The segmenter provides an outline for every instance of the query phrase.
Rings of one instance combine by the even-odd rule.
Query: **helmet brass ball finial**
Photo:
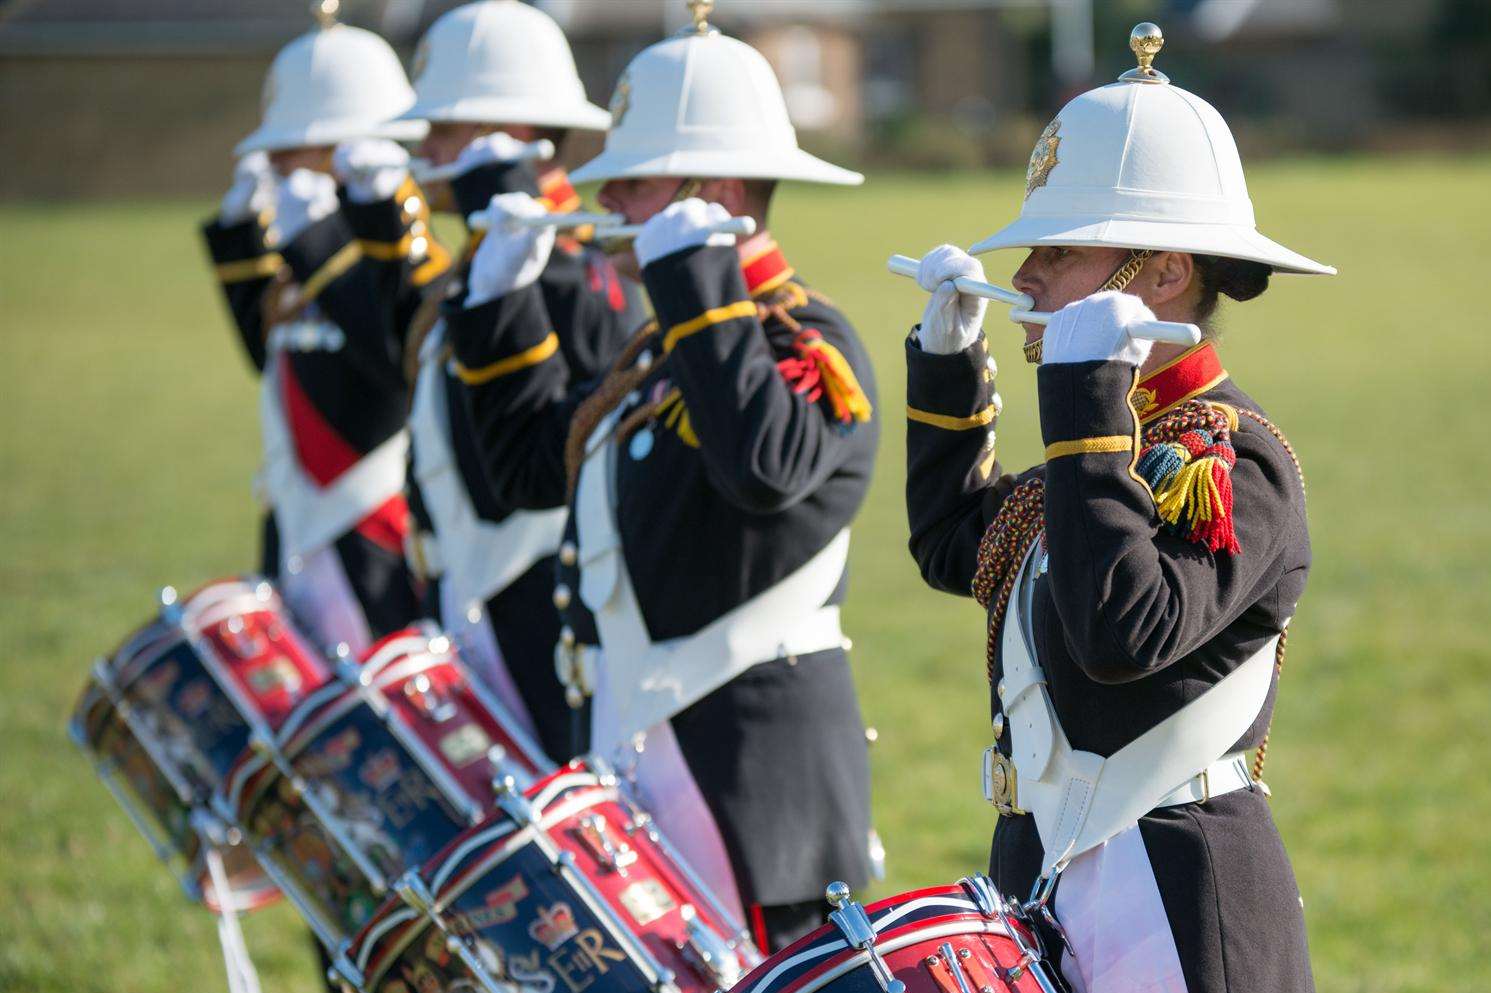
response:
[[[1163,33],[1157,25],[1151,22],[1142,22],[1134,27],[1130,34],[1129,45],[1137,60],[1137,67],[1124,73],[1118,78],[1122,81],[1160,83],[1169,83],[1168,76],[1153,68],[1153,61],[1164,45]]]
[[[713,33],[714,29],[709,25],[707,20],[715,5],[715,0],[686,0],[686,5],[689,9],[693,19],[693,32],[702,35]]]
[[[341,6],[340,0],[314,0],[311,5],[311,12],[321,28],[329,28],[336,25]]]

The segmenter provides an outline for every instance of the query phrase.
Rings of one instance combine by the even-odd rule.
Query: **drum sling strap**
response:
[[[1270,639],[1249,658],[1197,698],[1107,758],[1072,748],[1057,716],[1031,635],[1031,608],[1038,564],[1044,557],[1039,539],[1032,543],[1015,581],[1013,599],[1001,633],[1002,678],[997,690],[1008,723],[1015,776],[1015,802],[1033,815],[1044,851],[1041,878],[1050,878],[1077,856],[1103,843],[1167,800],[1191,780],[1213,767],[1248,730],[1263,706],[1271,683],[1278,635]]]
[[[508,587],[545,556],[553,554],[561,542],[566,514],[563,508],[538,511],[515,511],[496,524],[482,519],[475,509],[459,470],[451,438],[443,321],[438,321],[423,342],[409,423],[413,439],[413,471],[434,527],[434,543],[420,545],[429,573],[450,586],[463,610],[482,603]]]
[[[601,643],[597,689],[592,708],[592,749],[604,756],[659,722],[668,719],[753,666],[782,657],[822,651],[844,645],[837,606],[824,606],[841,580],[847,562],[849,531],[846,527],[807,562],[780,581],[690,635],[661,641],[652,640],[630,579],[616,517],[616,479],[619,450],[612,436],[620,411],[613,411],[592,433],[576,492],[581,598],[594,615]]]

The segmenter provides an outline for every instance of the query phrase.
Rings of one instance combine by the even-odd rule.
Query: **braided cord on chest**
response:
[[[1019,569],[1034,542],[1042,537],[1044,521],[1044,480],[1037,478],[1022,483],[1009,495],[981,539],[972,589],[975,600],[989,612],[986,646],[986,675],[992,685],[995,678],[999,635],[1006,617]],[[1172,443],[1199,429],[1225,436],[1235,429],[1238,417],[1245,417],[1263,427],[1282,445],[1294,465],[1304,491],[1304,477],[1297,455],[1281,431],[1262,415],[1254,411],[1196,400],[1185,404],[1145,428],[1143,435],[1143,447]],[[1255,754],[1251,770],[1254,781],[1261,780],[1270,735],[1268,728]],[[1287,646],[1287,630],[1280,633],[1275,660],[1275,675],[1281,674]]]

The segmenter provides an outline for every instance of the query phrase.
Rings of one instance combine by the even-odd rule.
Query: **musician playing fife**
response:
[[[1260,406],[1226,373],[1214,339],[1219,296],[1245,301],[1264,292],[1273,273],[1333,273],[1258,234],[1233,139],[1218,112],[1153,69],[1159,29],[1141,24],[1133,41],[1141,66],[1069,103],[1045,131],[1032,154],[1021,217],[972,249],[1029,248],[1013,284],[1054,316],[1048,327],[1026,323],[1026,354],[1036,370],[1045,462],[1012,476],[994,460],[995,372],[981,325],[986,301],[958,292],[955,277],[984,278],[978,261],[947,245],[921,260],[920,283],[933,294],[908,343],[908,511],[913,555],[931,586],[977,599],[987,610],[994,747],[986,757],[986,787],[999,812],[989,872],[1005,893],[1046,899],[1063,934],[1046,936],[1070,985],[1082,993],[1312,990],[1301,899],[1260,779],[1286,629],[1305,585],[1310,556],[1302,476],[1291,447]],[[1201,324],[1207,337],[1196,347],[1152,343],[1127,332],[1157,318]]]
[[[638,54],[617,83],[605,152],[575,172],[575,181],[604,180],[600,204],[645,227],[617,265],[640,273],[658,318],[638,332],[602,383],[569,390],[566,358],[553,347],[553,325],[533,281],[552,248],[553,231],[528,226],[544,209],[520,193],[492,200],[493,227],[475,256],[466,304],[445,318],[495,491],[514,506],[572,508],[554,598],[566,621],[558,663],[568,683],[592,695],[592,751],[618,763],[658,822],[727,905],[739,901],[762,948],[779,948],[823,921],[822,887],[827,880],[868,881],[868,769],[866,745],[837,613],[845,592],[848,526],[865,496],[877,443],[873,378],[863,346],[842,312],[802,283],[764,227],[777,180],[854,184],[862,178],[800,151],[776,80],[760,53],[708,27],[696,2],[697,25]],[[744,241],[716,229],[733,214],[754,218],[762,230]]]

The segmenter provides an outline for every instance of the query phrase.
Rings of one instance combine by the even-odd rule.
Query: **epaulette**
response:
[[[811,326],[813,314],[801,312],[815,300],[832,308],[831,302],[791,279],[758,300],[763,322],[770,315],[794,334],[791,343],[792,354],[777,361],[778,369],[795,392],[812,403],[826,398],[836,420],[845,429],[870,420],[873,412],[871,404],[851,366],[840,350],[827,340],[818,328]]]

